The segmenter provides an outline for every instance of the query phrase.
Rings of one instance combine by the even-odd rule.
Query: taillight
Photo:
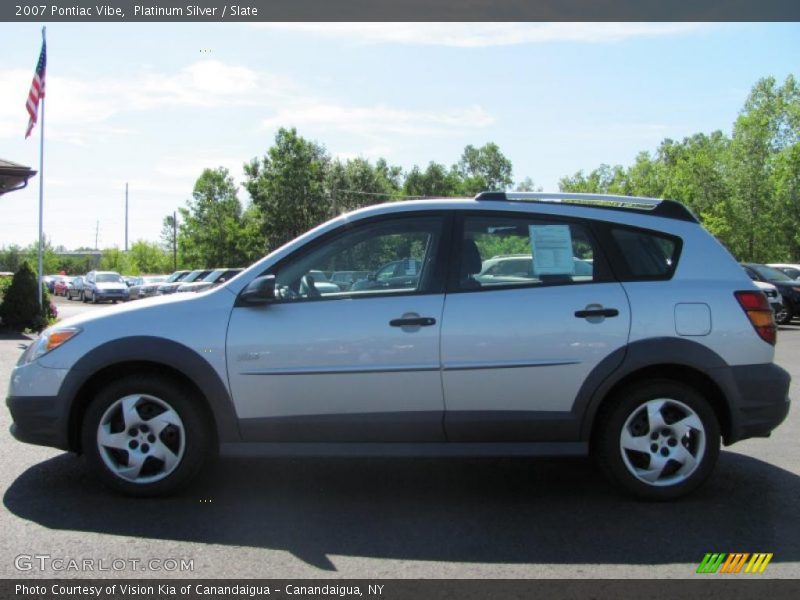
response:
[[[735,295],[738,301],[757,333],[763,340],[772,345],[776,345],[777,329],[774,319],[773,312],[764,293],[759,291],[736,291]]]

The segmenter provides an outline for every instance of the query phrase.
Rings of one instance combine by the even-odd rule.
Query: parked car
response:
[[[183,277],[172,281],[167,280],[167,281],[159,285],[157,289],[157,295],[168,295],[176,292],[177,290],[182,284],[189,283],[200,280],[210,274],[211,270],[208,269],[204,270],[195,270],[190,272]]]
[[[157,289],[159,285],[165,283],[167,280],[168,276],[164,275],[156,275],[154,276],[144,276],[136,277],[129,289],[130,299],[132,300],[156,295]]]
[[[800,281],[800,264],[770,263],[766,265],[782,272],[789,277],[797,281]]]
[[[73,277],[62,277],[54,281],[53,292],[54,296],[62,296],[66,297],[68,288],[72,285]]]
[[[55,294],[55,286],[57,282],[65,281],[69,279],[69,277],[65,275],[56,274],[54,275],[48,275],[43,277],[42,280],[51,294]]]
[[[177,292],[181,293],[190,292],[198,292],[207,290],[216,285],[221,284],[242,272],[242,268],[227,269],[223,268],[214,270],[201,280],[182,284],[178,287]]]
[[[370,271],[336,271],[331,274],[330,281],[338,286],[341,291],[345,291],[350,290],[353,284],[357,281],[362,279],[366,279],[370,276]]]
[[[783,322],[786,318],[786,308],[783,303],[782,297],[777,288],[772,284],[760,281],[754,281],[755,285],[765,294],[774,314],[776,322]]]
[[[83,302],[91,302],[95,304],[104,301],[110,301],[113,303],[120,301],[127,301],[129,298],[129,288],[120,274],[112,271],[90,271],[84,278],[82,296]]]
[[[135,496],[155,495],[183,488],[221,444],[227,451],[315,452],[323,454],[566,455],[593,453],[601,470],[624,490],[643,498],[669,500],[688,494],[710,477],[721,445],[768,435],[788,415],[790,375],[773,362],[777,331],[766,297],[688,209],[675,201],[595,195],[492,192],[474,198],[387,203],[343,215],[286,244],[229,281],[204,294],[185,294],[70,318],[44,331],[27,349],[12,372],[7,403],[13,418],[12,433],[20,440],[83,453],[90,468],[108,487]],[[416,249],[416,273],[396,285],[322,295],[308,274],[334,270],[371,271],[374,259],[406,263],[409,248]],[[482,283],[475,278],[498,247],[530,247],[540,281]],[[593,257],[591,279],[574,274],[573,257],[585,252]]]
[[[67,287],[66,294],[66,298],[69,300],[78,299],[83,301],[83,296],[84,280],[83,276],[78,276],[72,279],[71,284]]]
[[[392,261],[382,266],[366,278],[354,282],[351,287],[352,290],[389,289],[400,289],[415,285],[422,267],[421,261],[416,258],[403,258],[405,259]]]
[[[527,254],[499,255],[482,262],[481,272],[474,277],[479,282],[500,284],[501,282],[516,283],[523,281],[542,281],[538,274],[534,273],[534,259],[532,253]],[[591,278],[593,270],[592,263],[573,256],[573,270],[571,276]]]
[[[769,283],[775,286],[781,294],[783,302],[786,312],[781,319],[776,318],[777,322],[782,325],[789,324],[795,315],[800,315],[800,284],[782,272],[766,265],[754,263],[743,263],[744,269],[753,281],[760,281]]]

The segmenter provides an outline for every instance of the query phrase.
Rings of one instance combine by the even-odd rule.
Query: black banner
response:
[[[800,2],[789,0],[545,0],[245,0],[229,2],[217,0],[108,0],[96,2],[69,0],[8,0],[0,3],[0,21],[33,22],[161,22],[165,21],[200,22],[313,21],[483,21],[505,22],[522,21],[579,21],[583,22],[648,21],[800,21]]]
[[[110,579],[0,580],[0,597],[6,600],[86,600],[90,598],[101,600],[232,600],[279,598],[303,600],[340,598],[347,599],[372,598],[378,600],[434,600],[438,599],[479,600],[504,600],[527,599],[558,600],[623,600],[630,599],[666,600],[692,598],[708,600],[747,600],[768,597],[772,600],[793,600],[800,597],[800,582],[793,580],[764,580],[735,576],[725,579],[715,577],[711,579],[667,580],[348,580],[117,580]]]

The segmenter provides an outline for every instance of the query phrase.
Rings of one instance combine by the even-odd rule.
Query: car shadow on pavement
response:
[[[3,503],[12,514],[51,529],[103,533],[144,538],[282,549],[323,570],[336,570],[327,555],[434,561],[527,564],[634,564],[699,563],[706,552],[774,552],[776,561],[800,561],[799,476],[772,465],[733,452],[723,452],[713,478],[692,496],[674,503],[643,503],[620,495],[600,476],[589,459],[245,459],[222,458],[181,495],[156,499],[131,499],[111,493],[95,481],[80,459],[64,454],[41,463],[22,473],[4,494]]]

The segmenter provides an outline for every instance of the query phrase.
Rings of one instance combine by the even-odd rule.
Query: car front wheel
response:
[[[672,380],[653,380],[628,386],[613,398],[605,411],[600,415],[594,449],[601,466],[609,478],[633,495],[650,500],[670,500],[686,495],[702,484],[711,474],[718,458],[720,445],[720,429],[716,415],[704,397],[691,387]]]
[[[215,439],[208,420],[195,399],[181,386],[167,378],[139,375],[127,377],[112,383],[101,390],[90,405],[84,417],[82,431],[82,443],[87,462],[103,482],[112,489],[134,496],[151,496],[169,493],[181,488],[199,471],[212,451]]]

